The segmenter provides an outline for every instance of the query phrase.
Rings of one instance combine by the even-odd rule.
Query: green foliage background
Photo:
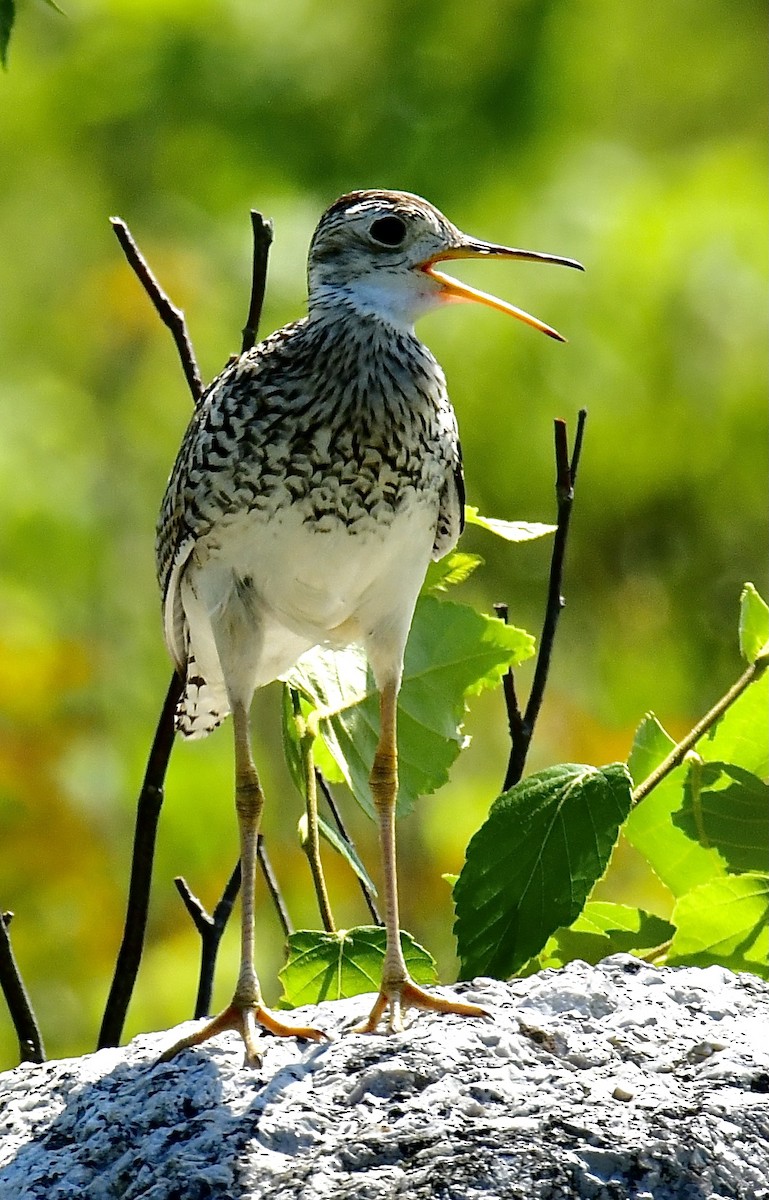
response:
[[[735,615],[741,581],[752,578],[764,593],[766,439],[764,6],[753,0],[681,0],[673,6],[602,0],[421,0],[282,0],[70,0],[66,16],[21,0],[0,98],[0,904],[16,911],[13,940],[52,1054],[78,1052],[93,1045],[120,934],[135,796],[169,671],[162,643],[151,552],[156,511],[190,406],[171,343],[125,265],[106,218],[123,215],[173,298],[184,307],[206,379],[238,348],[250,282],[250,205],[276,221],[264,332],[302,312],[307,241],[320,212],[339,192],[361,186],[395,186],[426,194],[468,233],[581,258],[587,276],[527,265],[468,264],[464,277],[537,313],[571,338],[563,348],[486,310],[458,307],[424,320],[420,330],[445,367],[462,429],[470,501],[491,516],[552,520],[552,418],[590,411],[567,565],[567,606],[532,767],[571,760],[600,763],[626,757],[640,715],[652,706],[671,733],[683,732],[736,676]],[[170,881],[179,872],[211,907],[235,859],[229,732],[175,751],[164,810],[148,951],[127,1033],[188,1016],[195,987],[195,936]],[[443,978],[452,977],[451,895],[440,874],[459,870],[466,842],[500,789],[507,751],[500,695],[480,697],[467,724],[475,739],[444,790],[401,823],[405,925],[436,953]],[[255,707],[259,759],[268,793],[267,838],[296,926],[316,922],[309,877],[295,835],[299,801],[280,761],[279,694],[268,688]],[[549,554],[546,541],[511,548],[474,528],[464,543],[488,562],[462,590],[485,608],[506,599],[514,623],[538,632]],[[265,900],[258,955],[268,997],[276,998],[282,939]],[[365,921],[351,877],[331,858],[328,879],[340,926]],[[661,898],[633,891],[638,866],[625,846],[622,898],[656,911]],[[375,866],[371,826],[349,813],[367,864]],[[230,938],[215,999],[225,999],[235,960]],[[0,1061],[15,1062],[14,1036],[1,1020]]]

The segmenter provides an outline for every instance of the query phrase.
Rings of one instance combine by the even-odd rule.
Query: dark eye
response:
[[[381,244],[392,247],[398,246],[403,242],[406,232],[405,222],[397,216],[387,216],[376,220],[372,224],[369,231],[372,238]]]

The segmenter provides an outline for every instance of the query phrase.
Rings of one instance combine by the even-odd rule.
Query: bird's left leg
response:
[[[395,824],[398,781],[396,721],[399,683],[397,679],[382,685],[380,696],[381,729],[370,778],[370,784],[379,822],[380,845],[384,878],[386,951],[380,991],[368,1019],[355,1029],[360,1032],[374,1032],[388,1008],[387,1032],[396,1032],[402,1030],[402,1012],[409,1007],[476,1017],[487,1016],[486,1010],[478,1006],[450,1000],[426,991],[413,982],[408,973],[400,940],[396,853],[396,833]]]
[[[199,1030],[179,1041],[161,1056],[160,1061],[167,1061],[182,1050],[201,1043],[226,1030],[237,1030],[243,1039],[247,1065],[258,1065],[261,1057],[256,1044],[257,1025],[277,1036],[290,1036],[319,1040],[327,1036],[320,1030],[284,1022],[264,1006],[254,962],[254,896],[259,828],[263,804],[263,795],[251,753],[248,706],[237,700],[233,705],[233,720],[235,749],[236,806],[240,838],[241,860],[241,959],[238,979],[231,1004]]]

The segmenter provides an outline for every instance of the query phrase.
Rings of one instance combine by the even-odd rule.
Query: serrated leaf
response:
[[[376,926],[363,926],[331,933],[304,929],[288,937],[288,960],[279,973],[284,990],[281,1005],[291,1007],[350,997],[362,993],[379,990],[385,953],[386,937],[384,929]],[[401,944],[409,973],[416,983],[429,985],[437,983],[435,963],[431,955],[405,931],[401,931]]]
[[[614,953],[641,954],[669,942],[675,932],[675,927],[667,921],[644,910],[612,902],[588,901],[582,912],[570,927],[557,930],[548,940],[540,954],[526,964],[519,973],[526,976],[537,970],[558,968],[577,959],[593,964]]]
[[[472,524],[485,529],[508,541],[515,542],[521,542],[533,540],[554,533],[557,527],[554,525],[535,522],[527,522],[521,521],[515,522],[486,517],[481,515],[476,507],[470,506],[465,506],[465,519],[467,524]]]
[[[7,69],[8,61],[8,50],[10,39],[14,24],[15,18],[15,5],[14,0],[0,0],[0,63],[4,69]]]
[[[748,582],[744,586],[740,599],[739,640],[741,653],[748,663],[754,663],[769,642],[769,608],[752,583]]]
[[[680,810],[684,802],[684,789],[689,768],[684,764],[671,772],[632,810],[623,830],[628,840],[647,860],[655,872],[675,896],[680,896],[693,887],[725,872],[725,865],[715,848],[705,846],[674,824],[673,815]],[[653,714],[647,714],[636,733],[628,764],[634,784],[639,785],[666,758],[675,744]]]
[[[624,763],[600,768],[566,763],[526,778],[495,801],[485,823],[470,841],[464,866],[454,890],[456,917],[455,928],[463,978],[482,973],[505,979],[542,950],[549,936],[560,927],[570,925],[579,914],[595,882],[603,873],[631,804],[630,779]]]
[[[733,764],[701,761],[699,767],[690,766],[680,810],[672,814],[673,824],[702,846],[715,848],[730,871],[760,871],[767,866],[769,859],[769,786],[752,774]]]
[[[675,907],[672,918],[677,928],[666,960],[671,965],[721,965],[733,971],[749,971],[769,978],[769,876],[762,873],[746,873],[720,878],[699,886],[680,898]]]
[[[535,641],[528,633],[476,612],[473,608],[424,596],[418,602],[405,656],[404,673],[398,708],[399,789],[398,812],[409,812],[419,795],[430,794],[447,781],[449,769],[465,742],[462,726],[467,696],[498,684],[507,667],[532,655]],[[329,750],[361,805],[372,815],[374,811],[368,780],[379,734],[379,696],[363,652],[355,647],[336,652],[321,646],[303,656],[285,678],[308,698],[320,712],[320,728]]]
[[[425,582],[422,589],[423,593],[437,593],[444,592],[450,587],[464,582],[484,561],[480,555],[454,551],[440,559],[429,564]]]

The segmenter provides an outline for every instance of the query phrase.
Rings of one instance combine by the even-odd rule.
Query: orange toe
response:
[[[234,1002],[198,1030],[178,1041],[161,1055],[157,1062],[168,1062],[183,1050],[203,1043],[223,1032],[233,1030],[239,1033],[244,1043],[247,1065],[254,1066],[261,1064],[261,1056],[256,1044],[257,1025],[276,1036],[300,1038],[318,1041],[326,1039],[327,1035],[322,1031],[310,1026],[301,1026],[284,1022],[268,1009],[260,1004],[239,1004]]]

